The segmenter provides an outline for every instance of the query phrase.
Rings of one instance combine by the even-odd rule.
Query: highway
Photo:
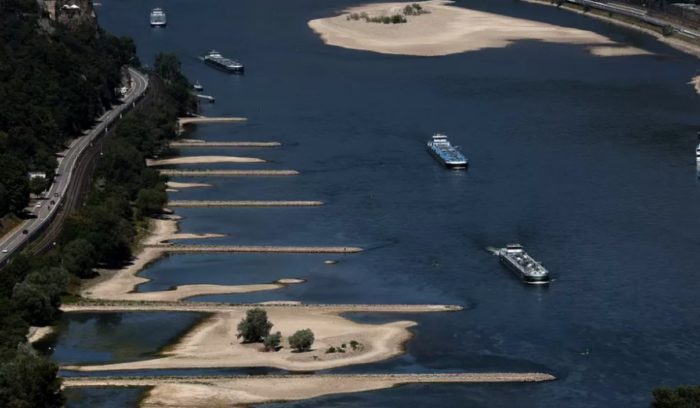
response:
[[[122,102],[103,114],[98,120],[97,124],[83,135],[72,140],[68,149],[61,153],[63,157],[59,157],[59,164],[56,170],[56,176],[52,185],[39,201],[29,211],[37,217],[25,220],[14,230],[0,238],[0,266],[4,265],[9,258],[39,236],[44,229],[49,225],[66,199],[66,193],[70,185],[74,180],[73,174],[84,151],[106,131],[108,131],[113,122],[135,105],[136,101],[141,98],[148,88],[148,78],[137,70],[129,68],[131,79],[131,85],[122,99]]]

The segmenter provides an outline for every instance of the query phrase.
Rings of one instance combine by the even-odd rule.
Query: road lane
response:
[[[137,70],[129,68],[132,85],[120,104],[115,106],[100,117],[98,124],[82,136],[78,137],[71,142],[56,170],[57,175],[41,203],[41,207],[35,207],[32,212],[38,217],[23,221],[20,226],[10,233],[0,238],[0,266],[5,264],[8,259],[40,234],[43,229],[53,218],[59,209],[65,198],[65,194],[70,184],[73,180],[73,172],[80,157],[87,147],[97,139],[118,117],[132,106],[144,93],[148,87],[148,78]],[[53,200],[55,204],[49,204]],[[27,231],[26,235],[23,231]]]

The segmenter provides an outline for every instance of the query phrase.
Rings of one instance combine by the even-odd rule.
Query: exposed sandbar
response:
[[[406,16],[407,22],[398,24],[384,24],[348,19],[350,13],[367,13],[370,17],[381,16],[389,16],[399,13],[407,5],[413,3],[388,3],[372,4],[351,8],[338,16],[308,21],[309,27],[321,36],[322,40],[327,44],[346,48],[384,53],[423,56],[437,56],[495,48],[505,47],[519,40],[533,40],[551,43],[576,44],[586,46],[594,55],[607,56],[648,54],[647,51],[617,43],[605,36],[588,31],[452,6],[449,1],[435,0],[418,3],[429,13],[416,16]]]
[[[30,343],[34,343],[42,339],[50,334],[54,332],[55,328],[54,326],[50,326],[38,327],[32,326],[27,335],[27,341]]]
[[[151,220],[151,233],[143,242],[143,247],[130,264],[119,270],[102,270],[102,276],[85,285],[81,292],[82,297],[89,299],[138,301],[176,301],[196,296],[214,294],[236,294],[279,289],[289,284],[299,283],[292,279],[265,284],[233,285],[198,284],[177,286],[171,290],[148,292],[133,292],[138,285],[150,281],[137,275],[149,264],[162,256],[164,252],[159,248],[148,245],[157,245],[163,242],[178,239],[209,238],[222,236],[218,234],[178,234],[176,216],[169,219],[157,219]]]
[[[380,361],[403,353],[403,344],[412,336],[408,329],[417,323],[410,321],[399,321],[383,324],[365,324],[357,323],[333,313],[329,313],[319,309],[308,309],[296,307],[266,308],[270,321],[274,323],[273,331],[281,331],[283,336],[282,349],[276,352],[264,352],[261,343],[243,344],[236,337],[236,325],[245,315],[245,309],[214,313],[164,352],[161,358],[123,363],[85,366],[69,366],[65,369],[85,371],[195,368],[254,367],[264,366],[295,371],[310,371]],[[285,338],[297,330],[309,328],[314,332],[316,340],[311,351],[302,353],[292,352]],[[346,353],[325,353],[329,347],[340,347],[346,343]],[[354,350],[349,345],[354,340],[362,344]]]
[[[79,377],[65,378],[63,384],[68,387],[152,387],[141,404],[142,407],[181,407],[246,406],[276,401],[286,401],[303,400],[327,395],[375,390],[413,383],[484,383],[552,381],[555,377],[542,373],[456,373],[454,374],[388,374],[366,375],[294,375],[276,376],[206,377],[167,378],[159,377],[137,378],[119,378]]]
[[[211,184],[203,183],[192,183],[180,182],[168,181],[166,184],[167,187],[173,189],[195,188],[200,188],[209,187],[213,186]]]
[[[176,157],[172,158],[155,160],[151,159],[147,159],[147,165],[151,167],[184,164],[198,164],[221,163],[262,163],[266,161],[259,158],[250,157],[228,156],[185,156],[181,157]]]

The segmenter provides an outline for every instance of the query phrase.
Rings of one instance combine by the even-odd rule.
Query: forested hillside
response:
[[[0,0],[0,95],[0,217],[9,212],[19,212],[26,206],[29,196],[28,171],[46,172],[51,177],[56,166],[56,152],[62,150],[65,142],[91,126],[94,119],[115,101],[115,90],[121,82],[121,66],[133,61],[135,48],[131,39],[114,37],[102,31],[93,20],[70,26],[54,23],[48,17],[49,13],[38,5],[37,0]]]

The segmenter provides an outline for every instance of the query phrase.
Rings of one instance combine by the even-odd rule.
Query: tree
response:
[[[314,336],[313,332],[309,329],[304,329],[296,332],[288,339],[290,346],[300,352],[309,351],[311,347],[314,342]]]
[[[35,195],[39,195],[40,194],[45,190],[47,186],[47,180],[41,177],[35,177],[29,180],[29,188],[31,193]]]
[[[81,278],[89,278],[95,276],[95,273],[92,268],[96,262],[96,252],[94,246],[85,239],[79,238],[71,241],[63,247],[61,252],[63,267],[70,273]]]
[[[266,351],[275,351],[279,348],[281,340],[281,334],[278,330],[278,332],[266,336],[263,342]]]
[[[61,381],[57,376],[57,365],[45,358],[37,355],[30,345],[21,343],[13,359],[4,362],[0,370],[0,406],[11,408],[25,408],[38,407],[47,408],[62,407],[65,401],[61,391]]]
[[[15,286],[13,290],[12,299],[20,310],[24,313],[25,320],[32,325],[41,326],[46,325],[51,323],[59,313],[60,301],[60,296],[66,289],[69,279],[67,273],[63,269],[55,267],[37,269],[32,272],[20,283]]]
[[[695,408],[700,407],[700,386],[681,386],[675,389],[664,387],[654,389],[652,393],[654,398],[651,405],[652,408]]]
[[[266,337],[268,336],[273,325],[272,323],[268,321],[267,314],[265,310],[261,308],[255,308],[247,311],[246,313],[246,317],[240,321],[237,327],[238,333],[237,338],[243,338],[244,342],[249,343],[262,341]]]
[[[140,216],[152,216],[161,212],[167,200],[167,194],[163,191],[155,189],[141,189],[138,193],[135,204]]]

